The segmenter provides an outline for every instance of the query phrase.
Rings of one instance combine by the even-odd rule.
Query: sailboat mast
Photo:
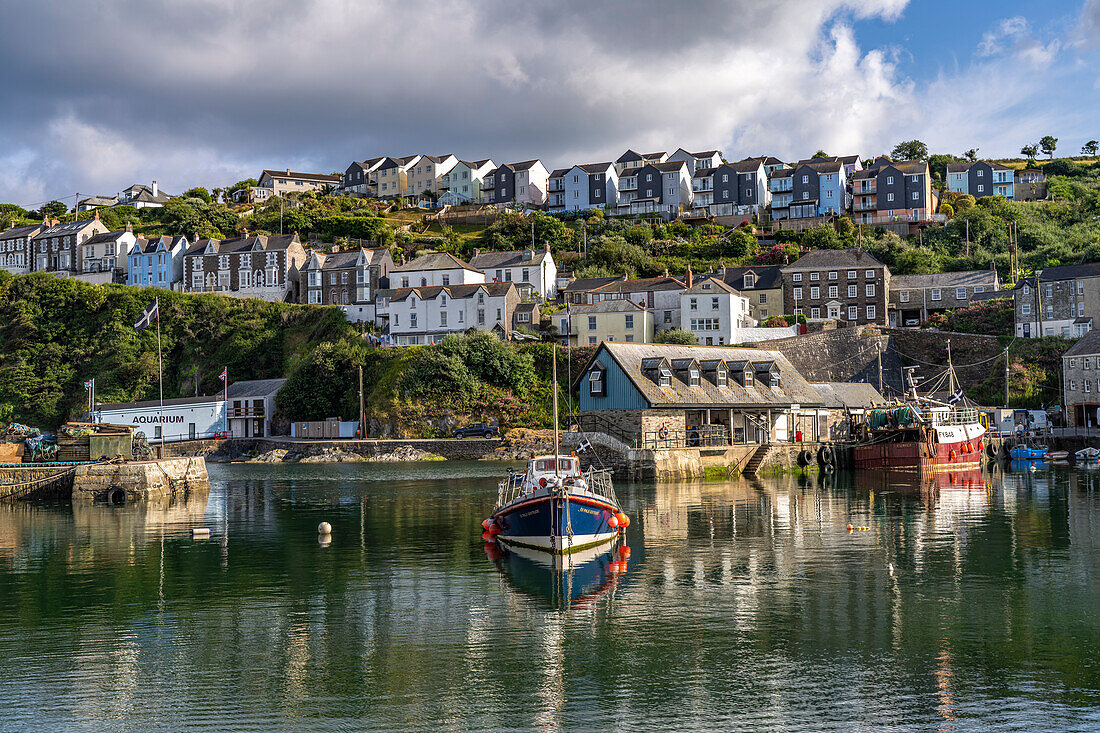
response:
[[[948,338],[946,342],[947,349],[948,371],[949,387],[950,395],[953,397],[956,393],[955,375],[953,367],[951,351],[951,342]]]
[[[556,349],[556,342],[552,346],[552,365],[553,387],[554,448],[554,456],[555,476],[560,477],[559,464],[559,433],[558,410],[558,385],[557,372]]]

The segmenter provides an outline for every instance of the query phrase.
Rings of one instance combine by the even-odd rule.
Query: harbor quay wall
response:
[[[108,501],[119,503],[184,493],[194,490],[204,490],[210,488],[205,461],[202,457],[187,457],[131,462],[116,464],[89,464],[78,467],[73,477],[72,498],[73,502]],[[116,492],[122,490],[124,497]]]
[[[299,458],[322,457],[328,454],[351,454],[364,459],[372,459],[407,452],[425,453],[451,460],[475,460],[492,456],[503,443],[499,438],[489,439],[480,438],[450,439],[320,440],[276,438],[233,438],[222,442],[223,446],[215,458],[228,460],[253,454],[264,454],[274,451],[284,451]]]
[[[0,468],[0,500],[11,500],[16,499],[38,501],[58,500],[68,498],[73,484],[73,474],[72,467],[60,466],[11,466]]]

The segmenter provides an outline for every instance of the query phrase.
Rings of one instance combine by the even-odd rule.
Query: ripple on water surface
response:
[[[364,730],[669,728],[727,730],[1095,730],[1100,728],[1100,596],[1094,576],[1100,564],[1100,476],[1085,471],[1042,471],[914,481],[886,475],[799,475],[748,481],[619,485],[619,496],[633,520],[626,536],[629,559],[612,549],[588,554],[564,568],[516,553],[483,548],[479,524],[492,508],[504,464],[447,462],[411,464],[211,465],[212,489],[180,501],[118,507],[0,506],[0,730]],[[333,524],[332,544],[319,543],[316,527],[323,520]],[[193,539],[194,527],[210,528],[209,539]]]

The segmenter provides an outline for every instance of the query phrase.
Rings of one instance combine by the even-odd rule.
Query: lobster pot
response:
[[[76,438],[65,436],[58,436],[58,447],[57,460],[63,462],[68,462],[89,461],[91,456],[89,441],[89,436]]]

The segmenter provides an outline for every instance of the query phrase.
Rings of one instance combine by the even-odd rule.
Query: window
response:
[[[590,374],[589,379],[590,391],[590,395],[597,396],[602,396],[604,393],[604,387],[603,372],[600,370],[593,370]]]
[[[1077,314],[1080,318],[1084,316],[1084,302],[1078,302],[1077,307]]]
[[[829,298],[838,298],[838,287],[834,285],[829,287]]]
[[[1050,298],[1053,296],[1053,289],[1052,291],[1053,286],[1050,282],[1045,285],[1045,297]]]
[[[756,279],[754,273],[748,273],[744,275],[743,282],[744,288],[750,288],[754,287]]]
[[[417,317],[418,317],[416,313],[410,313],[410,328],[417,328]]]
[[[909,291],[903,290],[899,292],[899,298],[900,302],[905,303],[909,302]]]
[[[762,305],[767,303],[767,293],[761,292],[758,297],[758,304]]]
[[[848,279],[856,279],[858,275],[857,271],[855,270],[848,270],[847,275]]]
[[[858,319],[858,306],[849,306],[848,311],[848,321],[854,321]]]
[[[887,185],[893,185],[894,183],[894,177],[892,176],[888,176],[887,179]]]
[[[875,297],[875,287],[874,283],[867,283],[865,287],[865,293],[866,297]]]
[[[671,323],[671,318],[672,312],[668,310],[667,310],[665,311],[664,312],[664,323]]]
[[[828,278],[830,281],[834,281],[838,279],[838,274],[836,271],[832,271],[828,273]]]
[[[963,300],[967,299],[967,295],[966,292],[965,287],[957,287],[955,293],[956,299]]]
[[[820,273],[814,272],[812,272],[809,279],[812,281],[819,281],[820,277]]]
[[[980,193],[984,192],[984,185],[979,184],[978,186],[977,184],[977,192]]]
[[[889,202],[893,202],[894,200],[894,193],[890,192],[891,193],[887,193],[887,201]]]
[[[700,386],[700,373],[698,369],[689,369],[689,386]]]
[[[810,299],[820,299],[820,288],[817,286],[811,286],[810,291]]]
[[[1089,358],[1084,358],[1083,361],[1083,369],[1087,370],[1091,368],[1091,359]]]
[[[672,372],[666,368],[661,368],[659,375],[659,385],[662,387],[671,387]]]
[[[1021,306],[1021,311],[1022,315],[1031,315],[1031,307],[1030,303],[1024,302]]]
[[[1069,361],[1069,367],[1072,368],[1076,368],[1076,359],[1071,358]]]
[[[983,293],[985,291],[984,286],[980,285],[978,285],[974,287],[974,292],[975,294],[979,293]]]
[[[802,299],[803,291],[802,287],[795,287],[793,290],[793,300],[797,301]]]
[[[1069,388],[1072,392],[1077,390],[1076,381],[1074,380],[1070,380],[1069,384]]]
[[[697,310],[697,298],[689,298],[689,308],[692,312]]]
[[[588,316],[588,330],[596,330],[597,326],[597,318],[594,316]]]
[[[448,325],[448,313],[445,311],[441,311],[440,316],[440,325],[444,327]]]
[[[875,277],[875,271],[872,269],[867,269],[865,272],[865,278],[872,279]]]
[[[793,273],[792,277],[792,281],[795,282],[801,282],[802,280],[802,274],[800,273]]]
[[[808,175],[803,175],[802,178],[802,183],[804,184],[808,184],[809,179]]]
[[[443,274],[442,277],[442,285],[445,286],[449,286],[450,284],[450,276],[447,274]]]
[[[1076,291],[1078,295],[1083,295],[1083,282],[1081,281],[1077,281],[1076,286]],[[976,293],[981,291],[978,291],[976,288]]]
[[[816,319],[820,318],[820,308],[814,307],[811,310],[811,318]]]
[[[592,336],[588,336],[588,341],[589,345],[595,345],[596,343],[596,337]]]
[[[717,297],[713,297],[711,303],[711,309],[714,310],[718,310],[719,308],[719,298]]]
[[[803,309],[801,308],[795,308],[794,311],[794,315],[803,315]]]
[[[876,316],[876,309],[874,305],[867,305],[866,308],[866,316],[868,320],[874,320]]]
[[[931,301],[941,301],[941,289],[937,288],[931,288]]]
[[[634,325],[634,316],[630,314],[625,316],[625,327],[628,329],[633,329]]]

